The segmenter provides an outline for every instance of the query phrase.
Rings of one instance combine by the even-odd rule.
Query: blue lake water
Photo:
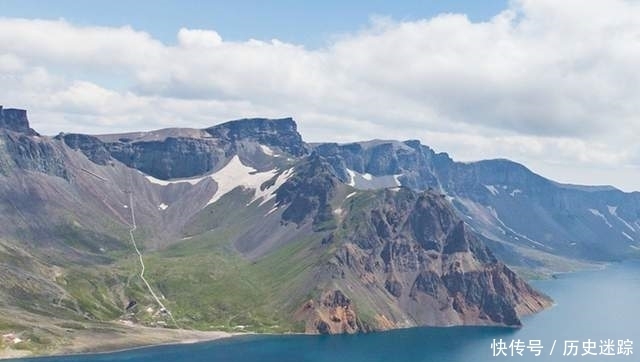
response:
[[[248,361],[267,362],[352,362],[395,361],[438,362],[535,361],[640,361],[640,261],[609,265],[605,270],[565,274],[556,279],[532,282],[536,287],[553,297],[556,303],[554,307],[541,313],[525,318],[523,329],[469,327],[439,328],[418,328],[360,335],[340,336],[246,336],[198,344],[154,347],[109,354],[23,359],[18,361],[57,362],[79,362],[126,361],[133,362],[196,361],[244,362]],[[581,356],[585,351],[582,344],[590,340],[596,344],[591,352],[601,353],[601,341],[612,340],[614,344],[612,352],[618,354],[618,340],[629,340],[633,342],[633,355],[614,355]],[[512,351],[508,347],[511,341],[520,339],[527,347],[531,340],[540,340],[542,347],[541,356],[537,357],[527,348],[519,355],[511,356]],[[494,356],[492,341],[505,341],[507,356]],[[566,341],[576,341],[578,356],[563,356]],[[548,355],[555,339],[556,343],[552,356]]]

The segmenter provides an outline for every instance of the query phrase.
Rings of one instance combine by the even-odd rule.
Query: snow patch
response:
[[[357,194],[357,192],[353,192],[349,194],[348,194],[345,199],[348,199],[352,197]]]
[[[601,218],[605,222],[608,227],[613,228],[613,227],[603,214],[599,211],[591,208],[587,210],[593,214],[593,215]]]
[[[491,214],[500,224],[504,229],[500,227],[498,228],[504,233],[502,234],[506,234],[507,233],[503,230],[505,229],[509,231],[518,237],[520,237],[534,244],[536,244],[542,247],[546,247],[544,244],[534,240],[530,238],[523,234],[521,234],[517,232],[513,229],[507,226],[499,217],[496,210],[491,206],[486,207],[488,208]]]
[[[497,196],[499,193],[498,189],[495,186],[491,185],[483,185],[492,195]]]
[[[205,179],[209,176],[200,177],[196,178],[177,179],[171,180],[161,180],[149,175],[143,174],[148,181],[154,184],[165,186],[173,184],[182,183],[188,183],[192,185],[196,185],[197,184],[204,179]]]
[[[514,197],[518,194],[521,194],[522,192],[522,190],[518,189],[514,189],[510,194],[510,196]]]
[[[261,189],[261,185],[274,177],[279,173],[277,169],[264,172],[258,172],[253,168],[243,164],[237,154],[224,167],[215,173],[208,176],[215,181],[218,186],[218,190],[216,192],[206,205],[209,205],[216,202],[224,195],[238,187],[242,187],[255,190],[254,198],[248,203],[250,204],[259,199],[263,198],[262,204],[270,199],[273,195],[273,191],[282,185],[293,174],[293,169],[289,169],[282,173],[271,187]]]
[[[265,155],[277,157],[272,149],[265,145],[260,144],[259,146],[261,150]]]
[[[364,173],[362,174],[348,168],[346,170],[348,177],[347,185],[361,189],[376,189],[392,187],[401,186],[401,183],[398,178],[403,174],[391,175],[385,175],[375,176],[369,173]]]
[[[397,186],[401,186],[401,181],[400,183],[399,177],[403,175],[402,174],[398,174],[393,176],[394,180],[395,181]]]
[[[158,209],[163,211],[167,209],[170,206],[166,205],[168,204],[162,203],[158,206]]]
[[[268,211],[265,215],[265,217],[277,211],[278,210],[278,206],[274,206],[273,208]]]
[[[275,192],[292,176],[294,172],[294,168],[290,168],[281,173],[276,179],[273,185],[260,191],[260,187],[257,188],[254,197],[250,203],[258,199],[263,198],[263,199],[259,205],[262,205],[271,199],[275,197]],[[277,170],[272,171],[274,177],[277,173]]]
[[[630,230],[634,232],[637,230],[625,220],[620,217],[617,213],[617,206],[613,206],[607,205],[608,210],[610,214],[616,218],[622,223]]]
[[[352,170],[348,168],[347,167],[346,171],[349,176],[349,180],[348,185],[354,187],[355,187],[356,183],[355,182],[355,175],[356,175],[355,171]]]
[[[622,232],[623,236],[624,236],[630,240],[633,241],[635,241],[635,239],[625,232]]]

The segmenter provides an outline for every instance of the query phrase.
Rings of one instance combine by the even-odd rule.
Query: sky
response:
[[[204,128],[233,118],[294,116],[305,141],[347,142],[371,139],[416,139],[461,161],[504,157],[522,163],[534,171],[559,182],[594,185],[610,184],[627,191],[640,191],[640,71],[640,1],[631,0],[584,0],[440,1],[224,1],[70,1],[0,0],[0,105],[28,109],[32,127],[46,135],[60,132],[107,133],[174,127]]]

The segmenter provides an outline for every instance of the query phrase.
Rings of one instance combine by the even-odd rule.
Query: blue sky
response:
[[[306,140],[347,142],[371,139],[417,139],[439,151],[447,151],[455,160],[506,158],[521,162],[540,174],[561,182],[587,184],[612,184],[626,190],[640,190],[640,71],[640,2],[633,0],[591,0],[588,6],[581,0],[439,1],[154,1],[0,0],[0,83],[0,105],[28,109],[33,127],[45,135],[61,132],[106,133],[174,127],[202,128],[235,118],[293,116]]]
[[[466,13],[471,20],[478,21],[489,19],[507,7],[508,0],[450,0],[417,0],[407,1],[367,0],[343,1],[335,0],[317,1],[287,0],[265,1],[219,1],[187,0],[179,1],[157,0],[114,0],[108,1],[48,0],[2,0],[1,12],[4,17],[18,17],[52,19],[62,18],[79,25],[123,26],[127,25],[150,33],[167,44],[175,43],[176,33],[181,27],[188,26],[192,28],[214,29],[226,40],[239,41],[251,38],[262,40],[279,39],[283,41],[304,45],[310,48],[322,47],[338,34],[354,32],[367,26],[372,16],[385,16],[407,21],[432,17],[442,13]]]

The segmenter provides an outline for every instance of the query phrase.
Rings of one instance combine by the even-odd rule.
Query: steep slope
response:
[[[551,299],[537,292],[505,265],[552,268],[573,259],[606,260],[633,256],[640,247],[640,194],[611,189],[561,185],[537,175],[520,165],[503,159],[460,164],[416,141],[373,141],[341,145],[304,143],[293,120],[248,119],[233,121],[205,129],[167,129],[149,132],[95,136],[63,133],[55,137],[42,136],[30,128],[24,110],[0,109],[0,279],[0,322],[11,316],[11,327],[36,333],[38,321],[50,321],[53,317],[79,322],[101,323],[120,320],[138,325],[277,332],[350,333],[425,325],[521,325],[520,316],[547,308]],[[140,262],[129,237],[135,211],[136,228],[134,234],[146,263],[146,277],[171,313],[161,310],[140,278]],[[50,339],[63,343],[68,337],[56,335]]]
[[[417,190],[435,189],[446,194],[462,217],[486,239],[501,242],[494,245],[497,253],[514,264],[531,264],[533,260],[547,260],[549,255],[591,260],[611,260],[637,255],[640,247],[640,192],[626,193],[610,187],[582,187],[558,184],[535,174],[520,164],[505,160],[491,160],[468,163],[453,162],[446,153],[437,153],[416,141],[374,141],[349,144],[316,144],[313,148],[331,163],[335,173],[341,180],[361,189],[402,185]]]
[[[420,193],[404,187],[372,191],[341,190],[337,179],[331,182],[329,167],[320,157],[312,157],[313,170],[326,186],[321,194],[308,194],[305,184],[297,185],[291,179],[291,189],[281,188],[287,194],[296,188],[305,199],[319,202],[292,202],[289,207],[301,208],[300,204],[307,205],[308,222],[316,225],[316,230],[327,232],[321,242],[326,248],[323,255],[327,262],[318,266],[315,296],[304,303],[297,312],[297,318],[305,321],[305,330],[309,333],[337,333],[384,329],[422,325],[493,324],[520,326],[519,316],[538,311],[549,305],[549,299],[533,290],[495,257],[456,215],[443,196],[432,192]],[[335,195],[331,201],[323,202],[327,195]],[[306,175],[304,179],[314,179]]]
[[[162,293],[175,302],[182,323],[198,325],[203,322],[230,328],[228,315],[245,328],[271,331],[285,328],[312,333],[348,333],[425,325],[520,325],[520,316],[549,306],[550,300],[532,289],[496,258],[455,214],[443,196],[432,192],[420,193],[407,188],[367,191],[358,191],[340,181],[323,158],[314,153],[298,162],[275,192],[275,197],[256,198],[256,189],[238,187],[201,211],[184,229],[189,238],[167,250],[152,254],[155,280],[162,280]],[[215,292],[233,290],[233,295]]]
[[[74,149],[79,149],[93,161],[99,164],[105,164],[111,158],[156,178],[163,180],[194,177],[215,171],[228,162],[231,157],[236,154],[248,161],[248,165],[262,171],[272,168],[280,164],[281,159],[289,157],[299,157],[306,153],[306,148],[293,120],[289,118],[280,120],[258,119],[248,119],[228,122],[202,130],[188,129],[167,129],[155,131],[125,134],[94,136],[75,134],[61,134],[57,137]]]

